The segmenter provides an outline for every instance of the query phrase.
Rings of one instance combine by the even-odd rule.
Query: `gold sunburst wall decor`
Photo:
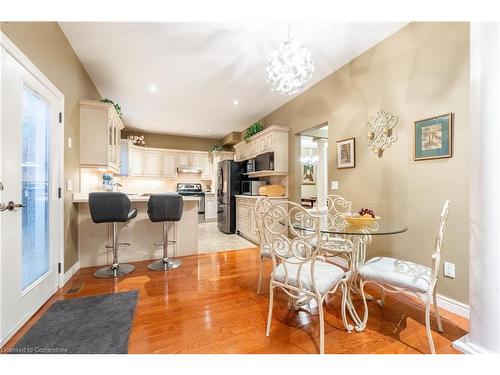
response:
[[[384,151],[392,145],[398,138],[395,129],[398,122],[398,117],[391,113],[380,109],[375,115],[370,118],[367,124],[367,144],[369,149],[376,153],[378,157],[382,157]]]

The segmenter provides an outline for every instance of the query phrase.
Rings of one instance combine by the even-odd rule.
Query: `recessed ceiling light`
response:
[[[211,129],[207,129],[207,132],[211,132]]]
[[[233,100],[233,105],[237,106],[239,103],[239,101],[237,100]]]
[[[154,85],[150,85],[149,88],[151,92],[155,92],[157,91],[157,87]]]

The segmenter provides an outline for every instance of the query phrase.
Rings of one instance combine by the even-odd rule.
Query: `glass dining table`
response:
[[[362,331],[362,322],[356,310],[352,301],[352,293],[360,294],[359,288],[356,282],[359,268],[365,263],[367,246],[372,242],[372,236],[398,235],[407,231],[407,227],[399,221],[388,218],[380,218],[374,221],[369,225],[361,226],[348,224],[342,215],[332,215],[326,212],[317,211],[315,212],[311,210],[312,215],[319,216],[320,230],[322,238],[320,247],[320,251],[327,256],[333,256],[341,254],[345,255],[348,260],[348,267],[351,274],[349,280],[349,284],[347,300],[347,309],[354,323],[354,327],[348,327],[357,331]],[[310,222],[298,220],[289,223],[295,230],[309,232],[317,230],[310,226]],[[336,246],[327,246],[331,243],[337,243],[340,241],[348,241],[350,250],[346,251],[344,246],[342,249],[336,249]],[[367,295],[368,300],[374,299],[371,296]]]

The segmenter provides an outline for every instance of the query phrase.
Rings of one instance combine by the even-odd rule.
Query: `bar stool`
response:
[[[89,194],[89,207],[91,216],[94,223],[108,223],[108,241],[105,247],[113,250],[113,262],[111,266],[100,269],[95,272],[94,276],[98,278],[112,278],[130,273],[135,269],[135,266],[128,264],[118,264],[118,250],[119,246],[129,246],[130,244],[118,242],[118,222],[126,223],[137,216],[137,209],[131,209],[131,204],[130,200],[126,194],[117,192],[98,192]]]
[[[182,260],[168,258],[168,244],[176,244],[176,241],[168,241],[168,222],[176,222],[181,220],[183,209],[183,201],[182,196],[176,193],[167,193],[163,194],[152,194],[149,199],[148,204],[148,216],[152,222],[163,222],[163,243],[154,245],[163,245],[163,258],[151,263],[146,267],[153,271],[165,271],[177,268],[182,264]]]

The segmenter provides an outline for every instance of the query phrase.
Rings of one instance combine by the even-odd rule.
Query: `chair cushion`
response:
[[[315,268],[314,273],[316,286],[319,292],[323,295],[340,282],[343,277],[344,277],[345,273],[341,268],[333,264],[317,260],[315,263]],[[303,264],[300,276],[302,282],[302,286],[309,291],[314,291],[311,276],[311,263],[310,261]],[[298,287],[297,278],[297,274],[298,264],[292,264],[287,261],[288,280],[288,284]],[[277,266],[273,276],[273,279],[279,282],[285,282],[285,271],[284,264],[282,263]]]
[[[426,293],[428,289],[431,276],[431,270],[429,267],[408,261],[400,260],[388,257],[376,257],[371,259],[359,268],[359,273],[364,281],[369,280],[396,287],[402,288],[421,293]]]

